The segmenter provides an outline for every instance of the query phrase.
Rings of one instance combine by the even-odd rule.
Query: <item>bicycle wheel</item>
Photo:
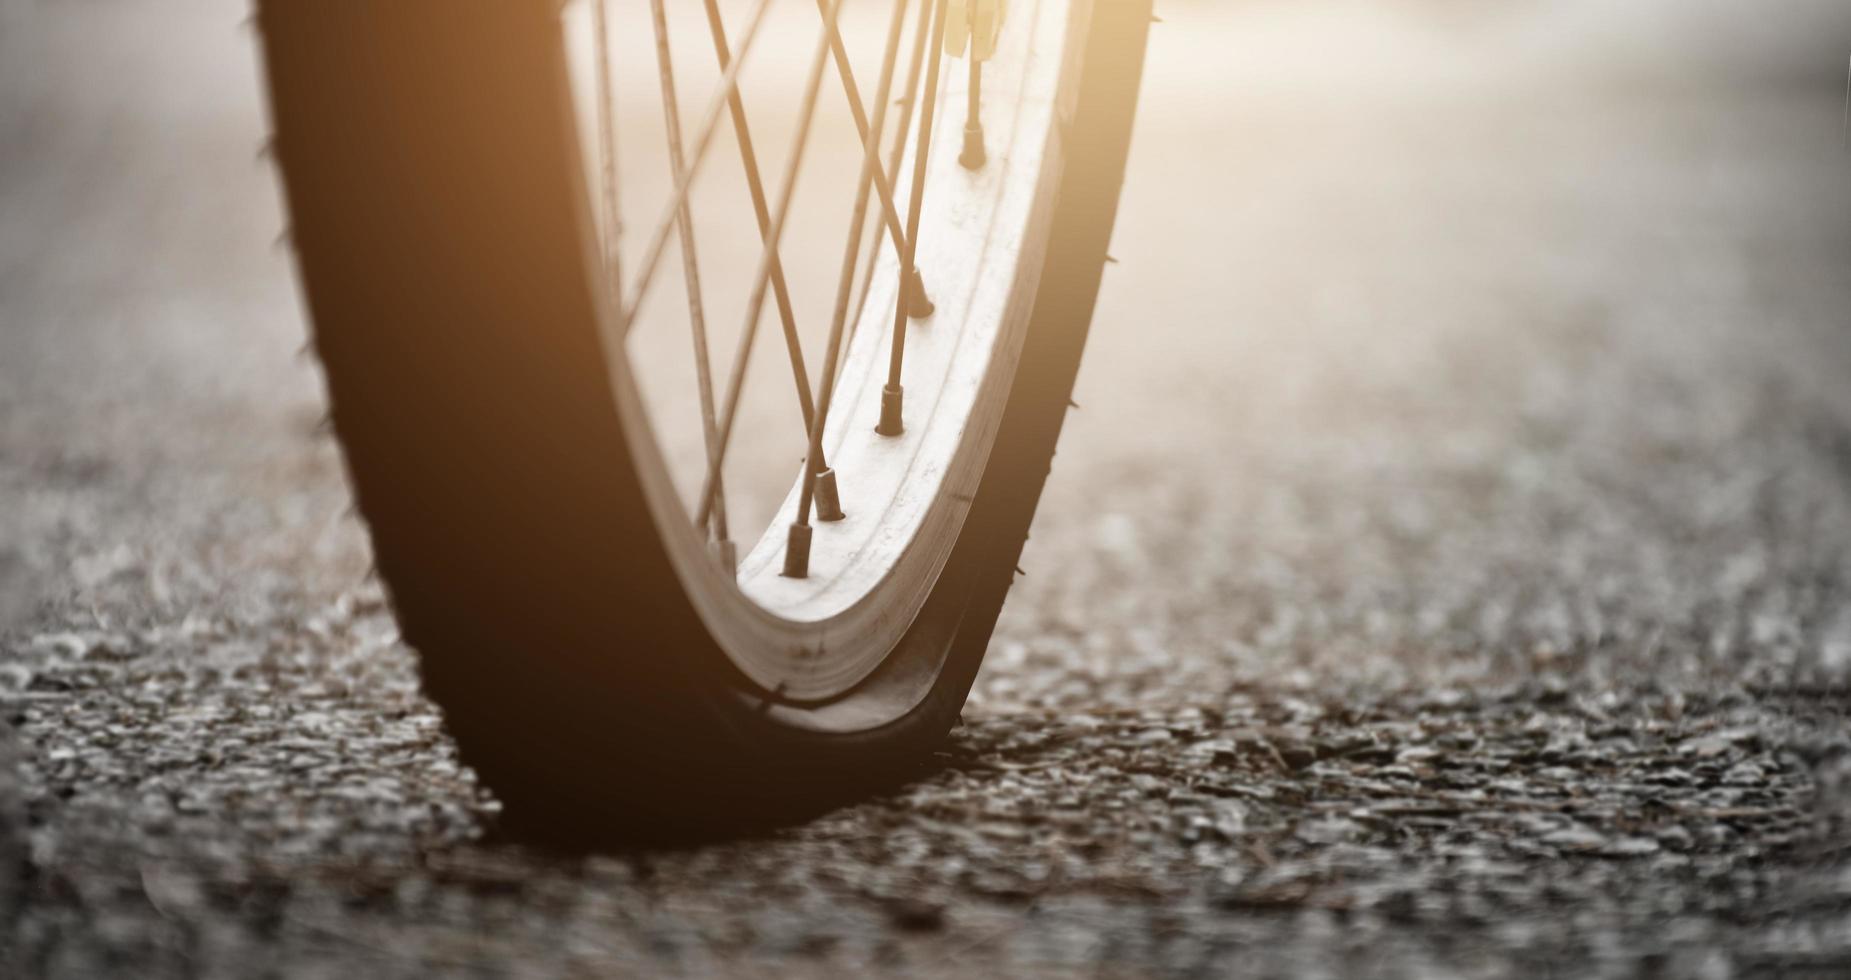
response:
[[[727,21],[718,2],[705,3],[717,75],[706,111],[680,119],[666,5],[650,4],[648,32],[627,33],[601,1],[563,16],[557,2],[406,0],[320,4],[267,0],[259,9],[275,137],[303,290],[353,490],[404,633],[465,760],[504,801],[507,822],[551,839],[682,836],[792,818],[904,771],[939,744],[957,717],[1012,579],[1068,403],[1112,227],[1149,19],[1149,0],[1017,0],[993,34],[982,20],[992,5],[900,0],[877,6],[878,83],[855,80],[857,36],[837,0],[815,4],[780,170],[760,164],[750,138],[750,48],[765,22],[766,0]],[[854,204],[842,262],[825,266],[834,302],[792,313],[794,283],[813,252],[782,241],[824,77],[849,96],[855,180],[833,181]],[[782,442],[758,434],[745,441],[801,460],[755,545],[739,550],[728,504],[735,433],[756,415],[741,393],[758,336],[786,347],[802,419]],[[702,291],[693,192],[723,130],[733,143],[753,205],[735,217],[758,258],[727,284],[746,299],[728,370],[715,371]],[[615,79],[647,58],[659,74],[667,175],[647,237],[624,232]],[[660,267],[680,253],[695,383],[674,385],[637,344]],[[699,419],[695,466],[678,465],[663,418]]]

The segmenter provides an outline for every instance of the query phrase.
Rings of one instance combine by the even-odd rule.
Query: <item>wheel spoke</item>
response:
[[[905,252],[902,257],[901,269],[913,269],[937,98],[938,82],[943,53],[943,35],[945,31],[946,0],[937,0],[923,95],[924,100],[912,174]],[[876,430],[883,435],[896,436],[903,432],[901,379],[907,318],[907,298],[902,288],[896,297],[888,379],[882,394],[881,418]]]
[[[609,48],[607,0],[595,0],[593,7],[597,77],[598,81],[595,108],[600,151],[600,193],[604,230],[601,240],[605,273],[605,283],[614,311],[621,313],[621,271],[619,241],[621,229],[618,189],[614,94]]]
[[[686,167],[678,180],[643,254],[631,296],[619,313],[618,336],[623,337],[646,296],[670,234],[675,228],[677,215],[687,198],[731,97],[737,91],[740,71],[753,44],[757,38],[771,0],[758,0],[734,58],[722,75],[712,101],[705,113]]]
[[[798,121],[770,229],[764,237],[764,248],[755,277],[722,408],[717,456],[710,459],[700,494],[696,525],[706,527],[712,510],[721,464],[730,439],[744,377],[765,297],[770,271],[789,211],[814,115],[823,72],[844,0],[829,0],[830,6],[824,17],[824,26],[813,54],[800,107]],[[736,85],[739,59],[726,72],[731,85]]]
[[[871,138],[869,123],[854,74],[838,30],[832,24],[829,29],[829,40],[836,66],[859,137],[865,145]],[[906,254],[907,235],[902,230],[888,177],[879,167],[878,158],[871,176],[882,204],[883,220],[894,244],[897,253]],[[816,0],[819,12],[827,16],[827,0]]]
[[[925,44],[929,36],[934,5],[927,0],[920,4],[906,78],[901,90],[903,94],[899,101],[901,111],[895,130],[895,138],[886,162],[886,173],[897,174],[902,160],[917,100],[917,91],[924,62]],[[870,243],[857,293],[856,315],[850,320],[848,341],[843,348],[852,345],[860,320],[859,309],[865,304],[883,239],[877,234]],[[866,193],[865,182],[859,193]]]
[[[772,252],[771,279],[774,298],[778,310],[803,421],[807,430],[814,413],[809,381],[781,259],[774,248]],[[765,240],[770,230],[770,215],[760,170],[740,93],[736,89],[728,94],[728,105],[761,238]],[[717,59],[722,72],[730,66],[731,55],[717,0],[703,0]]]
[[[832,401],[840,346],[866,217],[870,176],[879,166],[880,137],[883,130],[896,57],[905,20],[906,0],[894,4],[878,83],[874,116],[869,133],[864,138],[862,169],[843,256],[823,366],[823,377],[817,395],[818,412],[808,431],[808,463],[804,471],[795,526],[806,528],[821,472],[822,439]],[[795,577],[807,576],[809,534],[794,527],[787,543],[785,574]]]
[[[981,100],[982,60],[978,55],[976,37],[969,40],[966,121],[964,132],[964,145],[958,161],[967,169],[974,170],[982,169],[987,160],[980,112]]]
[[[704,441],[710,465],[717,465],[717,432],[711,369],[694,230],[690,202],[684,197],[677,215]],[[650,0],[669,158],[673,177],[679,184],[685,169],[680,122],[664,0]],[[716,476],[714,516],[711,525],[714,540],[722,554],[731,550],[724,491]]]

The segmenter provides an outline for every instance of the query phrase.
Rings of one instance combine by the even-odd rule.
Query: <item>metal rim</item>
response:
[[[607,314],[606,347],[621,418],[631,440],[648,504],[684,586],[719,645],[749,681],[787,703],[821,703],[849,692],[886,659],[910,628],[950,554],[994,437],[1033,299],[1060,169],[1059,123],[1071,113],[1070,79],[1082,38],[1086,3],[1028,0],[1014,9],[982,76],[985,162],[974,170],[959,162],[964,113],[945,112],[934,121],[922,181],[930,187],[909,239],[918,245],[915,267],[930,272],[935,313],[923,319],[897,318],[904,345],[906,402],[903,431],[883,435],[882,408],[896,333],[887,328],[904,299],[901,249],[884,247],[869,268],[835,383],[818,391],[825,419],[811,440],[844,488],[845,519],[811,524],[809,575],[789,577],[784,558],[814,482],[807,469],[733,575],[710,547],[711,537],[671,482],[622,333],[622,306]],[[976,73],[946,72],[937,98],[950,106],[969,98]],[[889,170],[894,195],[915,181],[911,164]],[[707,426],[714,426],[714,400],[710,389],[702,393]]]

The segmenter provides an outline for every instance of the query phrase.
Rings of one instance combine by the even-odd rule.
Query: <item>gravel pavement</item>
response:
[[[837,975],[1851,976],[1851,155],[1841,145],[1851,10],[1840,3],[1163,3],[1115,255],[1054,480],[970,707],[935,769],[901,790],[766,838],[676,851],[559,857],[498,840],[495,802],[459,764],[368,568],[303,337],[271,174],[253,155],[264,128],[241,8],[224,0],[0,1],[0,727],[0,976]]]

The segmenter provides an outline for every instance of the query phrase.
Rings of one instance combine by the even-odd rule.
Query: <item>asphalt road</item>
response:
[[[562,858],[497,841],[494,800],[459,765],[383,604],[321,415],[269,172],[253,155],[264,128],[251,51],[230,1],[6,2],[0,14],[0,718],[16,730],[17,784],[0,783],[0,850],[18,879],[0,878],[0,972],[12,976],[762,975],[1738,975],[1851,973],[1851,726],[1851,159],[1842,142],[1851,10],[1839,4],[1164,3],[1096,338],[1019,583],[943,769],[900,791],[768,838],[680,851]]]

